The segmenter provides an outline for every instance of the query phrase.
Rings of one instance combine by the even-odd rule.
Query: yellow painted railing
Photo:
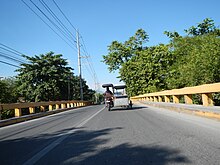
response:
[[[212,94],[220,92],[220,83],[214,83],[212,84],[206,84],[198,86],[191,87],[187,87],[179,89],[168,90],[157,92],[145,94],[137,96],[131,97],[131,100],[135,101],[136,100],[143,100],[157,102],[170,102],[171,98],[172,99],[174,103],[179,103],[181,95],[182,96],[184,96],[184,102],[187,104],[193,104],[193,100],[192,95],[195,94],[200,94],[202,97],[202,102],[204,106],[214,106]]]
[[[58,109],[62,109],[74,107],[87,106],[92,104],[92,102],[84,101],[79,101],[74,100],[70,101],[56,101],[42,102],[38,102],[20,103],[2,104],[0,104],[0,114],[2,111],[3,110],[14,110],[15,114],[15,117],[21,117],[22,115],[22,109],[27,108],[29,109],[29,113],[32,114],[36,113],[35,112],[35,108],[39,107],[41,112],[43,112],[47,109],[50,111]],[[0,115],[1,117],[1,114]]]

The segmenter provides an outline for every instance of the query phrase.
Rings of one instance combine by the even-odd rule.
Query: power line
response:
[[[64,38],[65,37],[71,44],[72,42],[66,35],[61,28],[48,17],[32,0],[29,1],[42,13],[53,26],[55,26],[55,29],[56,27],[58,31],[62,34],[63,34]]]
[[[77,50],[76,48],[71,45],[76,45],[76,37],[74,37],[68,27],[64,25],[64,24],[61,20],[47,3],[43,0],[39,0],[40,4],[44,7],[44,11],[41,7],[31,0],[29,0],[31,3],[36,9],[34,10],[32,7],[23,0],[20,0],[36,15],[54,32],[73,49]],[[86,47],[83,39],[81,35],[80,36],[80,37],[82,41],[82,45],[78,44],[82,47],[82,51],[84,52],[87,62],[89,66],[89,70],[88,68],[85,68],[89,71],[95,82],[96,83],[98,79],[97,78],[94,67],[93,66],[91,62],[93,60],[90,60],[89,62],[88,57],[90,57],[86,49]],[[66,20],[75,31],[77,31],[77,30],[70,21],[59,6],[56,2],[55,0],[52,0],[55,5],[59,11]],[[43,15],[43,19],[35,10],[38,9],[36,10]],[[50,24],[54,26],[52,28],[50,25]],[[56,30],[53,29],[55,28]],[[46,21],[45,19],[46,17]]]
[[[81,37],[81,38],[83,46],[82,47],[85,53],[88,58],[86,58],[86,59],[88,63],[90,68],[94,75],[93,74],[94,78],[94,82],[95,81],[97,80],[98,81],[94,67],[93,66],[92,59],[90,55],[89,55],[85,45],[85,43],[82,36]],[[90,58],[90,61],[87,59]]]
[[[54,4],[56,5],[58,9],[64,17],[75,31],[77,31],[77,30],[69,20],[65,14],[64,13],[59,6],[55,1],[56,0],[53,0]]]
[[[3,45],[5,44],[0,43],[0,45],[1,45],[15,52],[14,54],[22,55],[24,54],[14,49],[9,47],[10,46]]]
[[[70,31],[62,22],[57,16],[51,9],[44,1],[45,0],[39,0],[40,2],[48,12],[60,26],[65,32],[67,36],[71,39],[75,38],[73,39],[75,39],[74,42],[76,42],[76,38],[74,36]]]
[[[20,64],[22,63],[26,63],[26,61],[22,59],[21,58],[21,57],[24,58],[23,56],[24,54],[4,44],[0,43],[1,47],[0,45],[0,49],[1,49],[5,52],[0,51],[0,56],[6,59],[16,62]],[[6,52],[8,53],[5,53]]]
[[[0,62],[5,64],[19,68],[22,68],[18,66],[10,63],[6,62],[0,60]]]
[[[68,45],[72,48],[76,50],[76,48],[71,45],[57,32],[41,17],[38,13],[34,11],[34,9],[23,0],[20,0],[36,15],[36,16],[50,28],[56,35],[60,38]]]
[[[80,35],[80,37],[82,40],[83,46],[82,44],[82,49],[84,52],[86,56],[87,63],[89,64],[89,69],[90,67],[91,72],[89,71],[92,76],[94,79],[95,82],[97,79],[96,73],[93,66],[92,65],[88,60],[88,57],[90,57],[88,53],[87,52],[86,47],[84,41],[82,37],[82,35]],[[58,9],[67,21],[76,32],[77,30],[70,21],[59,6],[55,1],[56,0],[53,0],[54,4],[56,5]],[[87,70],[89,70],[88,67]]]
[[[11,57],[9,57],[11,56],[2,52],[0,52],[0,57],[4,57],[4,58],[20,63],[18,64],[24,63],[26,63],[18,59]]]

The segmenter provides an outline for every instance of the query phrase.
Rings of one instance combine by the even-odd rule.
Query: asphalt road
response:
[[[17,165],[22,164],[37,164],[41,165],[46,164],[65,164],[112,165],[131,165],[135,164],[139,165],[154,164],[160,165],[169,164],[179,164],[220,165],[220,121],[213,120],[157,108],[149,107],[142,105],[135,105],[133,110],[116,109],[110,112],[105,109],[103,105],[84,107],[49,116],[27,122],[5,127],[0,129],[0,165],[13,164]]]

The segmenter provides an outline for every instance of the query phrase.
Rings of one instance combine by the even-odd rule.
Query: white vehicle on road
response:
[[[111,108],[116,107],[121,107],[132,108],[132,103],[127,94],[126,93],[126,85],[122,84],[118,85],[108,84],[103,84],[102,87],[105,88],[109,88],[111,87],[113,92],[112,92],[113,94],[111,98],[107,98],[106,96],[106,104],[108,108],[109,112],[111,109]]]

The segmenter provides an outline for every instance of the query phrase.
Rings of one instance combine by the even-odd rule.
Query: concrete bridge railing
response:
[[[71,101],[56,101],[42,102],[38,102],[20,103],[2,104],[0,104],[0,120],[1,118],[1,114],[2,110],[14,110],[15,117],[20,117],[22,116],[22,112],[24,109],[28,109],[29,110],[29,114],[34,114],[36,109],[36,108],[40,109],[40,112],[45,112],[47,108],[50,112],[51,111],[59,109],[63,109],[70,108],[74,107],[87,106],[92,104],[92,102],[86,101],[81,101],[73,100]]]
[[[212,84],[207,84],[191,87],[187,87],[179,89],[167,90],[159,92],[150,93],[132,97],[131,98],[133,101],[138,100],[143,100],[155,102],[169,102],[172,100],[173,103],[179,103],[180,101],[180,97],[183,96],[185,104],[193,104],[193,99],[192,95],[197,94],[201,95],[202,99],[202,104],[205,106],[213,106],[214,104],[213,100],[213,96],[212,94],[220,92],[220,83],[214,83]]]

